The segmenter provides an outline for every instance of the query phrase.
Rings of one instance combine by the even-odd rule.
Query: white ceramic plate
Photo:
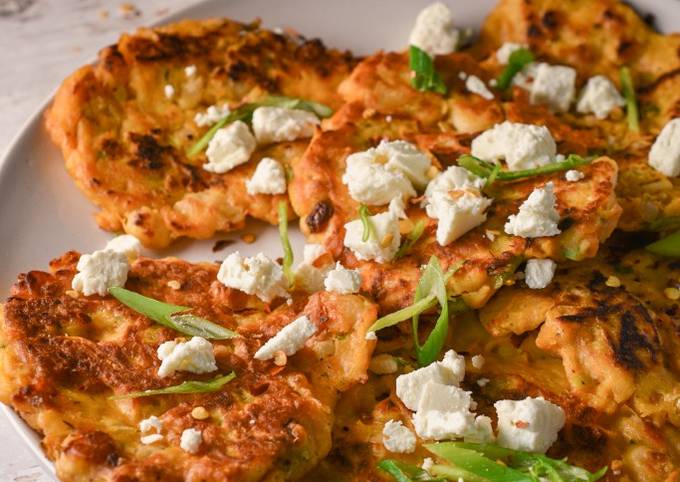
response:
[[[0,164],[0,292],[4,298],[18,273],[34,269],[46,269],[49,260],[70,249],[86,252],[101,248],[112,235],[97,228],[92,215],[97,211],[77,189],[65,171],[61,155],[48,139],[43,126],[41,110],[32,116],[9,147]],[[417,13],[433,0],[340,0],[336,1],[304,0],[210,0],[179,12],[163,21],[168,22],[186,18],[225,16],[244,21],[260,17],[267,27],[293,27],[306,36],[322,38],[328,46],[352,50],[358,54],[368,54],[378,49],[399,50],[405,47],[410,29]],[[496,4],[495,0],[443,0],[451,6],[460,26],[478,28],[486,13]],[[661,29],[665,31],[677,31],[680,27],[680,10],[675,0],[646,0],[635,2],[643,13],[653,12]],[[276,229],[252,222],[247,231],[259,234],[256,243],[248,245],[239,242],[229,247],[250,255],[262,250],[274,257],[280,256],[281,250]],[[223,257],[225,252],[212,253],[213,240],[205,241],[184,241],[163,252],[146,252],[152,256],[176,255],[192,261],[213,260]],[[42,453],[38,436],[8,407],[0,405],[14,427],[48,472],[54,475],[54,467]],[[298,256],[302,245],[302,237],[297,230],[292,230],[291,237]],[[239,233],[230,233],[218,239],[239,239]],[[55,87],[63,80],[54,78]]]

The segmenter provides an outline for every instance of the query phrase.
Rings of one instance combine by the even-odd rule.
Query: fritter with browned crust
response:
[[[95,65],[82,67],[64,81],[46,115],[47,128],[54,142],[61,148],[69,172],[80,189],[101,209],[96,221],[103,229],[131,233],[149,247],[164,247],[177,237],[208,238],[218,232],[242,228],[247,215],[272,223],[276,221],[276,206],[284,195],[248,194],[244,184],[261,158],[270,156],[286,165],[302,154],[308,142],[304,139],[267,145],[256,150],[250,161],[221,175],[203,170],[205,155],[187,156],[186,151],[208,130],[194,123],[194,115],[205,111],[208,106],[228,104],[232,107],[273,94],[313,100],[337,109],[341,100],[335,89],[354,64],[349,53],[326,49],[321,42],[262,30],[257,23],[243,24],[224,19],[200,21],[184,21],[155,29],[144,28],[131,35],[123,35],[118,43],[102,50]],[[170,99],[165,93],[166,86],[172,87]]]
[[[160,378],[156,350],[160,343],[176,338],[180,334],[155,323],[110,297],[76,295],[70,288],[79,254],[70,252],[52,262],[49,272],[32,271],[20,276],[2,310],[1,327],[0,399],[14,408],[42,437],[42,446],[55,465],[59,478],[66,481],[104,480],[127,481],[289,480],[300,477],[330,451],[334,407],[339,393],[366,379],[366,369],[375,342],[365,340],[366,331],[375,319],[376,307],[360,296],[320,293],[310,296],[294,295],[292,304],[264,306],[259,300],[223,286],[216,279],[216,264],[192,264],[176,259],[155,260],[140,258],[132,264],[127,288],[159,300],[194,308],[195,313],[238,332],[239,338],[212,342],[219,373],[235,372],[236,378],[214,393],[156,396],[133,399],[111,399],[129,392],[175,385],[186,380],[211,380],[216,373],[199,375],[183,372]],[[319,329],[298,353],[280,362],[254,360],[253,353],[280,329],[304,313]],[[162,422],[161,440],[145,446],[140,440],[139,421],[155,414]],[[202,443],[195,454],[180,449],[180,435],[189,427],[202,431]],[[208,416],[191,416],[195,407],[203,407]]]
[[[600,243],[608,237],[616,226],[621,211],[614,194],[617,176],[617,164],[605,156],[582,168],[586,179],[577,183],[566,182],[563,172],[545,176],[536,176],[512,182],[494,184],[490,192],[494,202],[489,211],[487,221],[443,248],[435,240],[436,220],[428,218],[416,199],[407,209],[409,219],[401,222],[402,233],[407,233],[418,220],[426,220],[425,232],[407,256],[389,263],[359,261],[343,243],[346,223],[357,218],[359,205],[349,194],[347,187],[341,179],[345,169],[345,160],[349,154],[374,146],[381,139],[405,139],[416,143],[441,169],[454,164],[458,156],[469,152],[469,136],[450,133],[420,134],[413,119],[394,116],[389,120],[356,103],[347,105],[332,118],[323,132],[317,132],[304,156],[294,164],[294,178],[289,187],[291,202],[300,219],[301,228],[310,241],[323,243],[344,265],[361,268],[362,289],[376,299],[383,311],[392,311],[410,303],[422,267],[433,255],[438,257],[444,270],[466,261],[449,280],[449,294],[461,294],[469,306],[478,307],[484,304],[503,283],[504,277],[511,273],[520,261],[531,257],[581,260],[594,256]],[[542,186],[550,180],[554,183],[562,233],[557,236],[532,239],[506,235],[503,226],[509,215],[515,213],[534,188]],[[576,152],[583,151],[575,144],[571,144]]]

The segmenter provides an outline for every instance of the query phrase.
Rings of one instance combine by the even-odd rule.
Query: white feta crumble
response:
[[[580,113],[593,113],[599,119],[605,119],[614,108],[625,106],[625,101],[613,83],[606,77],[602,75],[596,75],[589,79],[580,94],[576,109]]]
[[[412,30],[409,39],[409,43],[416,46],[427,53],[431,56],[448,54],[453,52],[457,49],[461,36],[459,31],[454,27],[452,14],[449,8],[444,4],[440,2],[436,2],[422,10],[417,17],[415,25]]]
[[[561,232],[558,227],[559,219],[559,214],[556,209],[556,198],[554,194],[554,187],[552,182],[547,182],[543,188],[535,188],[528,198],[520,205],[519,212],[515,215],[510,215],[504,227],[505,232],[508,234],[529,238],[548,236],[555,236]]]
[[[235,121],[227,126],[217,130],[208,145],[206,152],[208,163],[204,164],[202,168],[207,171],[220,174],[228,171],[248,161],[256,146],[256,142],[248,127],[248,125],[241,121]]]
[[[127,257],[124,253],[108,249],[95,251],[91,254],[84,254],[80,257],[76,267],[78,272],[73,278],[71,285],[73,289],[87,296],[95,294],[102,296],[106,296],[110,287],[122,287],[126,283],[130,265]]]
[[[310,112],[304,110],[264,106],[256,109],[253,114],[252,121],[253,130],[258,143],[261,144],[267,144],[277,142],[292,141],[301,138],[309,138],[314,134],[315,128],[320,122],[317,116]]]
[[[377,336],[375,332],[376,331],[368,331],[365,336],[365,340],[370,341],[375,341],[377,340]]]
[[[358,292],[361,285],[361,276],[359,270],[353,269],[346,269],[337,261],[335,268],[328,272],[324,281],[324,284],[326,291],[342,294],[353,294]]]
[[[445,171],[440,173],[429,182],[425,191],[426,198],[433,196],[435,192],[466,191],[479,191],[484,187],[486,180],[475,175],[466,169],[456,165],[448,167]]]
[[[483,366],[485,362],[485,358],[481,355],[474,355],[471,359],[471,363],[473,367],[477,369],[481,369]]]
[[[251,178],[246,181],[246,189],[249,195],[264,194],[282,194],[286,192],[286,176],[285,171],[281,163],[269,157],[264,157],[258,164]]]
[[[499,63],[503,65],[508,64],[510,56],[516,51],[523,48],[528,48],[528,46],[524,44],[517,43],[511,42],[505,42],[496,52],[496,58]]]
[[[674,118],[666,124],[657,137],[649,153],[648,163],[658,171],[670,177],[675,177],[680,175],[680,118]]]
[[[268,360],[274,357],[276,352],[280,351],[284,352],[287,356],[291,356],[303,347],[307,340],[313,336],[317,331],[317,327],[307,316],[303,315],[281,329],[275,336],[271,338],[255,352],[254,358],[260,360]]]
[[[202,432],[196,429],[192,428],[188,428],[183,431],[181,435],[180,442],[180,447],[185,451],[192,454],[197,453],[199,449],[202,442]]]
[[[533,75],[533,80],[529,94],[531,104],[545,104],[552,110],[556,112],[564,112],[568,111],[575,96],[575,92],[576,70],[570,67],[558,65],[552,65],[540,62],[535,64],[531,71]]]
[[[149,445],[157,442],[163,439],[163,435],[159,434],[148,434],[150,435],[141,436],[140,438],[140,442],[145,445]]]
[[[229,106],[226,104],[221,105],[223,106],[212,105],[207,108],[205,112],[197,112],[194,116],[194,121],[197,126],[202,127],[208,126],[216,123],[225,117],[226,117],[231,113]]]
[[[466,192],[456,192],[448,193],[439,191],[429,198],[426,209],[428,216],[438,220],[436,235],[437,242],[442,246],[446,246],[474,228],[487,220],[486,209],[491,205],[492,200],[483,196]]]
[[[141,242],[133,235],[126,234],[124,235],[120,235],[108,241],[105,247],[105,250],[111,250],[122,253],[131,261],[135,259],[140,255],[141,249]]]
[[[259,253],[253,257],[245,258],[237,251],[228,256],[223,262],[217,275],[217,280],[228,287],[240,290],[250,295],[255,295],[263,301],[268,302],[277,297],[287,297],[287,282],[280,265],[263,254]]]
[[[184,68],[184,72],[186,76],[187,77],[191,77],[195,75],[197,71],[197,67],[194,65],[189,65]]]
[[[476,94],[488,100],[494,100],[494,95],[488,88],[484,82],[478,77],[474,75],[469,75],[465,81],[465,85],[467,90],[472,93]]]
[[[478,386],[483,387],[487,385],[490,381],[490,379],[486,378],[479,378],[476,383],[477,383]]]
[[[321,244],[309,243],[304,246],[303,251],[303,260],[295,269],[295,276],[296,284],[305,291],[311,293],[324,290],[324,280],[327,273],[332,269],[332,265],[328,264],[318,267],[317,260],[325,254],[326,250]]]
[[[462,71],[461,70],[458,74],[458,78],[463,81],[465,81],[467,78],[468,74],[466,72]]]
[[[416,435],[400,421],[390,420],[384,424],[382,433],[384,447],[391,452],[398,453],[411,453],[415,451],[416,445]]]
[[[427,173],[431,166],[430,158],[414,145],[405,141],[382,141],[376,147],[349,155],[346,160],[346,168],[342,178],[343,183],[347,185],[351,197],[359,202],[371,205],[381,205],[386,204],[396,197],[411,197],[416,195],[415,189],[423,189],[429,180]]]
[[[195,336],[188,341],[184,342],[168,341],[163,343],[158,347],[157,352],[158,358],[162,361],[157,374],[161,377],[172,376],[177,371],[183,371],[195,373],[208,373],[217,370],[212,344],[207,340],[201,337]]]
[[[433,459],[429,457],[425,457],[423,461],[421,466],[422,470],[423,470],[429,473],[432,468],[435,464]]]
[[[463,379],[465,374],[465,366],[464,357],[456,354],[454,350],[448,350],[441,361],[437,361],[427,366],[405,374],[399,375],[396,380],[396,394],[406,407],[413,411],[417,410],[425,387],[426,383],[430,381],[446,385],[458,386]]]
[[[556,268],[556,263],[550,259],[531,259],[527,261],[525,271],[525,281],[528,287],[532,289],[542,289],[549,285],[553,278]]]
[[[556,144],[549,130],[544,126],[531,125],[504,121],[476,137],[471,143],[471,155],[489,161],[497,162],[503,159],[510,170],[517,170],[534,168],[553,163],[556,153]]]
[[[380,263],[388,262],[392,260],[399,249],[401,239],[399,228],[398,219],[393,212],[387,211],[369,217],[373,229],[367,240],[363,241],[363,234],[364,228],[361,220],[357,219],[344,225],[346,232],[344,238],[344,246],[350,248],[356,257],[360,260],[374,260]]]
[[[569,170],[565,173],[565,179],[569,182],[577,182],[581,180],[585,177],[585,174],[581,171],[573,169]]]
[[[154,430],[158,433],[160,433],[162,429],[162,422],[159,417],[153,415],[149,417],[140,421],[139,426],[139,430],[143,433],[148,432]]]
[[[175,88],[170,84],[166,84],[164,87],[164,94],[167,99],[171,99],[174,97],[175,93]]]
[[[504,400],[498,401],[494,404],[498,417],[498,438],[497,442],[500,446],[512,449],[540,453],[545,453],[557,439],[558,433],[565,424],[565,415],[562,408],[540,397],[536,398],[527,397],[526,399],[517,401],[511,400]]]

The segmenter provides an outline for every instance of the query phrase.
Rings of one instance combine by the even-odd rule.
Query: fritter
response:
[[[388,120],[357,103],[345,105],[328,123],[328,130],[316,134],[304,156],[293,165],[294,178],[289,187],[291,202],[300,219],[300,227],[310,241],[323,243],[331,253],[345,265],[362,269],[362,289],[379,303],[382,311],[392,311],[410,304],[421,268],[433,254],[438,257],[444,270],[466,261],[449,280],[449,294],[462,294],[468,306],[478,307],[491,297],[521,260],[532,257],[581,260],[594,256],[600,243],[610,235],[617,223],[621,211],[613,192],[617,177],[616,162],[603,156],[583,168],[586,178],[578,183],[566,182],[563,173],[532,177],[508,183],[495,183],[492,188],[494,203],[488,213],[487,221],[447,246],[441,247],[435,240],[436,220],[428,218],[416,199],[407,209],[409,220],[401,223],[402,232],[408,232],[416,221],[423,219],[427,222],[423,235],[407,256],[387,264],[358,261],[351,251],[343,246],[344,224],[358,218],[359,204],[351,198],[341,178],[345,168],[345,159],[351,153],[372,147],[381,139],[405,139],[415,143],[442,168],[454,164],[458,156],[469,152],[469,136],[447,132],[438,134],[420,134],[413,119],[394,116]],[[558,236],[530,239],[506,235],[502,227],[509,215],[516,212],[520,204],[536,188],[549,181],[554,182],[562,233]]]
[[[364,340],[366,331],[375,319],[377,307],[360,296],[320,292],[310,297],[294,294],[293,303],[267,306],[243,293],[225,287],[216,280],[217,264],[192,264],[173,258],[161,260],[139,259],[133,263],[126,287],[149,297],[194,308],[194,313],[239,332],[238,338],[213,343],[219,373],[235,372],[236,378],[214,393],[156,396],[132,399],[114,399],[110,396],[174,385],[186,380],[210,380],[215,374],[196,375],[183,372],[159,378],[156,350],[160,343],[175,339],[178,333],[155,323],[108,296],[78,296],[70,288],[79,254],[71,251],[51,263],[49,272],[31,271],[20,276],[2,310],[1,328],[0,399],[14,408],[42,437],[42,446],[55,465],[60,480],[170,481],[283,480],[299,478],[330,451],[334,407],[339,393],[368,378],[366,372],[374,342]],[[319,329],[299,352],[278,364],[254,359],[252,354],[267,340],[303,312]],[[141,444],[138,423],[155,414],[163,423],[162,440],[148,445]],[[189,426],[201,431],[203,440],[195,455],[180,449],[180,436]],[[208,417],[192,417],[195,407],[204,407]]]
[[[326,49],[320,41],[262,30],[258,23],[242,24],[224,19],[200,21],[185,21],[153,29],[144,28],[131,35],[123,35],[118,43],[101,50],[97,64],[82,67],[64,81],[46,115],[46,125],[52,140],[61,148],[69,173],[86,196],[101,209],[97,216],[98,226],[110,231],[124,231],[134,235],[149,247],[161,248],[177,237],[208,238],[216,233],[243,227],[246,215],[272,223],[276,222],[276,205],[285,195],[248,194],[244,184],[261,158],[272,157],[285,165],[301,155],[308,140],[277,143],[256,150],[249,162],[223,174],[214,174],[200,167],[206,162],[204,154],[189,157],[185,152],[208,130],[194,123],[195,114],[204,112],[208,106],[228,104],[232,107],[271,94],[283,95],[315,101],[337,108],[342,102],[335,89],[354,64],[350,53]],[[167,98],[165,86],[172,86],[173,96]]]
[[[461,313],[453,320],[447,345],[468,358],[481,354],[485,360],[481,368],[468,363],[463,388],[472,392],[478,404],[477,412],[495,418],[494,402],[500,399],[521,399],[527,396],[543,396],[564,408],[567,420],[558,440],[547,454],[593,471],[605,466],[610,468],[603,480],[623,480],[668,481],[680,474],[680,454],[677,450],[680,437],[680,420],[677,405],[680,399],[679,304],[664,295],[664,288],[675,285],[680,274],[679,263],[661,259],[642,250],[621,249],[619,236],[593,259],[561,268],[550,286],[543,290],[530,290],[517,284],[502,289],[481,312],[482,326],[476,312]],[[411,426],[411,414],[394,393],[395,377],[414,362],[409,322],[381,332],[375,354],[387,353],[398,360],[398,372],[383,375],[371,374],[368,384],[356,386],[344,393],[337,407],[332,452],[305,480],[382,480],[375,464],[383,458],[395,458],[419,466],[425,458],[433,455],[419,445],[413,454],[396,454],[387,451],[382,443],[382,427],[391,418]],[[621,286],[612,286],[610,276],[617,276]]]

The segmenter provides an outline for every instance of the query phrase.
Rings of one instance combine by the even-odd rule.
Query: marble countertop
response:
[[[64,78],[77,67],[93,60],[98,49],[115,41],[120,33],[160,21],[164,17],[196,2],[195,0],[136,0],[132,2],[108,2],[104,0],[0,0],[0,65],[2,69],[0,82],[0,154],[4,152],[30,116],[41,106]],[[0,415],[0,431],[3,441],[0,450],[0,481],[17,482],[41,482],[51,480],[38,465],[35,459],[4,417]]]

